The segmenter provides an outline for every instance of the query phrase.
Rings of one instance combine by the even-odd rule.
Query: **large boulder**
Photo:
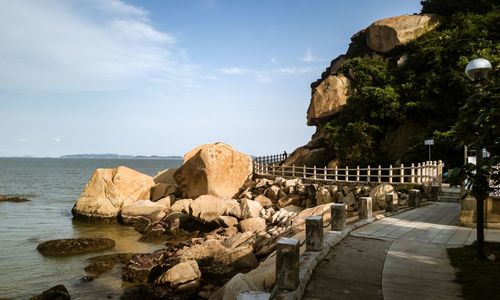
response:
[[[386,53],[401,45],[405,44],[419,37],[425,33],[434,29],[440,23],[440,17],[432,14],[423,14],[421,15],[405,15],[378,20],[369,26],[366,31],[367,44],[369,48],[380,53]]]
[[[212,144],[206,144],[198,147],[185,154],[184,159],[184,163],[174,174],[175,179],[184,197],[191,198],[196,198],[199,196],[208,194],[225,198],[232,198],[236,196],[245,183],[251,179],[253,173],[251,157],[247,155],[237,151],[230,146],[222,143],[216,143]]]
[[[210,195],[202,195],[194,200],[190,205],[191,211],[192,216],[204,222],[211,222],[216,220],[224,214],[226,206],[226,201],[222,198]]]
[[[351,93],[351,84],[349,79],[341,74],[337,75],[330,75],[324,80],[313,90],[310,104],[307,113],[307,125],[315,125],[319,119],[329,117],[339,112],[346,103],[348,98]]]
[[[139,218],[144,218],[148,219],[152,221],[159,221],[166,215],[165,210],[168,207],[149,200],[138,200],[132,204],[123,208],[120,214],[122,218],[124,224],[129,225],[133,225],[134,221]]]
[[[74,217],[90,221],[99,220],[110,221],[114,221],[120,210],[124,207],[128,206],[141,199],[150,199],[150,193],[151,189],[155,184],[152,177],[141,173],[126,167],[121,166],[114,169],[98,169],[95,171],[80,197],[75,204],[72,211]]]
[[[243,232],[258,232],[262,231],[266,229],[266,220],[262,218],[258,217],[252,217],[254,218],[250,218],[240,221],[239,225],[240,225],[242,233]]]
[[[175,182],[174,173],[179,169],[177,168],[169,168],[171,169],[166,169],[157,173],[157,174],[153,179],[155,183],[162,183],[172,185],[177,185],[176,180]]]
[[[380,184],[371,190],[369,195],[372,199],[373,206],[373,210],[376,210],[377,208],[382,209],[385,207],[385,197],[386,193],[390,193],[394,192],[394,188],[392,185],[388,184]]]

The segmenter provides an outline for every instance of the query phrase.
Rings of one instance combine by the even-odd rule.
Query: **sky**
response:
[[[224,142],[245,153],[259,155],[289,152],[308,142],[315,129],[306,125],[306,115],[311,93],[310,84],[316,80],[335,57],[346,52],[352,35],[379,19],[404,14],[419,13],[419,0],[300,0],[193,0],[189,1],[127,0],[0,0],[0,156],[56,156],[81,153],[112,153],[138,155],[182,155],[199,144]]]

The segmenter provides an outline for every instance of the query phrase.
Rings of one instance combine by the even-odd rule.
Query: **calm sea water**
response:
[[[137,160],[115,159],[62,159],[40,158],[0,158],[0,194],[21,196],[30,199],[30,202],[18,203],[0,202],[0,299],[26,299],[55,285],[62,283],[67,287],[73,299],[118,299],[122,291],[121,272],[120,267],[116,267],[111,271],[90,282],[82,279],[87,275],[83,269],[88,263],[87,258],[96,255],[120,252],[150,252],[162,246],[138,242],[140,236],[133,228],[117,225],[94,225],[72,220],[71,209],[93,172],[97,168],[113,168],[119,166],[126,166],[153,176],[159,171],[167,168],[179,166],[182,162],[178,160]],[[44,257],[35,249],[39,243],[48,240],[75,237],[107,237],[116,240],[116,246],[114,250],[95,254],[66,257]]]

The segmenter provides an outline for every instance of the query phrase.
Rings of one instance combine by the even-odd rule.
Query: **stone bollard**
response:
[[[398,198],[397,193],[392,192],[390,193],[386,193],[385,196],[386,208],[386,212],[397,212],[398,210]]]
[[[323,244],[323,216],[310,216],[305,219],[306,227],[306,251],[321,251]]]
[[[420,190],[415,189],[411,189],[409,192],[409,206],[412,207],[420,207]]]
[[[361,204],[359,211],[359,218],[362,219],[368,219],[372,218],[372,198],[370,197],[362,197],[360,198]]]
[[[300,247],[299,240],[291,238],[280,238],[276,245],[276,270],[275,277],[276,283],[280,283],[278,289],[294,290],[297,288],[299,281],[299,249]]]
[[[331,206],[331,230],[336,231],[341,231],[345,229],[346,225],[346,204],[332,203]]]

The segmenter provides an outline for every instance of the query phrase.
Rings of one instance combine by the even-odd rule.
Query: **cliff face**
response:
[[[357,87],[358,83],[357,77],[349,71],[342,74],[341,70],[344,65],[352,59],[357,57],[368,58],[377,58],[385,61],[392,66],[397,68],[405,63],[405,53],[398,53],[397,48],[414,40],[437,27],[443,18],[433,14],[422,14],[420,15],[405,15],[379,20],[373,23],[368,27],[353,35],[347,53],[336,57],[322,74],[321,78],[311,84],[311,99],[307,114],[307,125],[316,127],[316,131],[309,143],[295,150],[286,161],[285,165],[294,165],[322,166],[336,164],[337,154],[327,146],[325,125],[335,119],[352,97],[358,93]],[[388,159],[395,161],[409,148],[411,136],[426,126],[425,124],[417,124],[410,122],[401,125],[390,132],[385,132],[384,142],[382,146],[386,151]]]

